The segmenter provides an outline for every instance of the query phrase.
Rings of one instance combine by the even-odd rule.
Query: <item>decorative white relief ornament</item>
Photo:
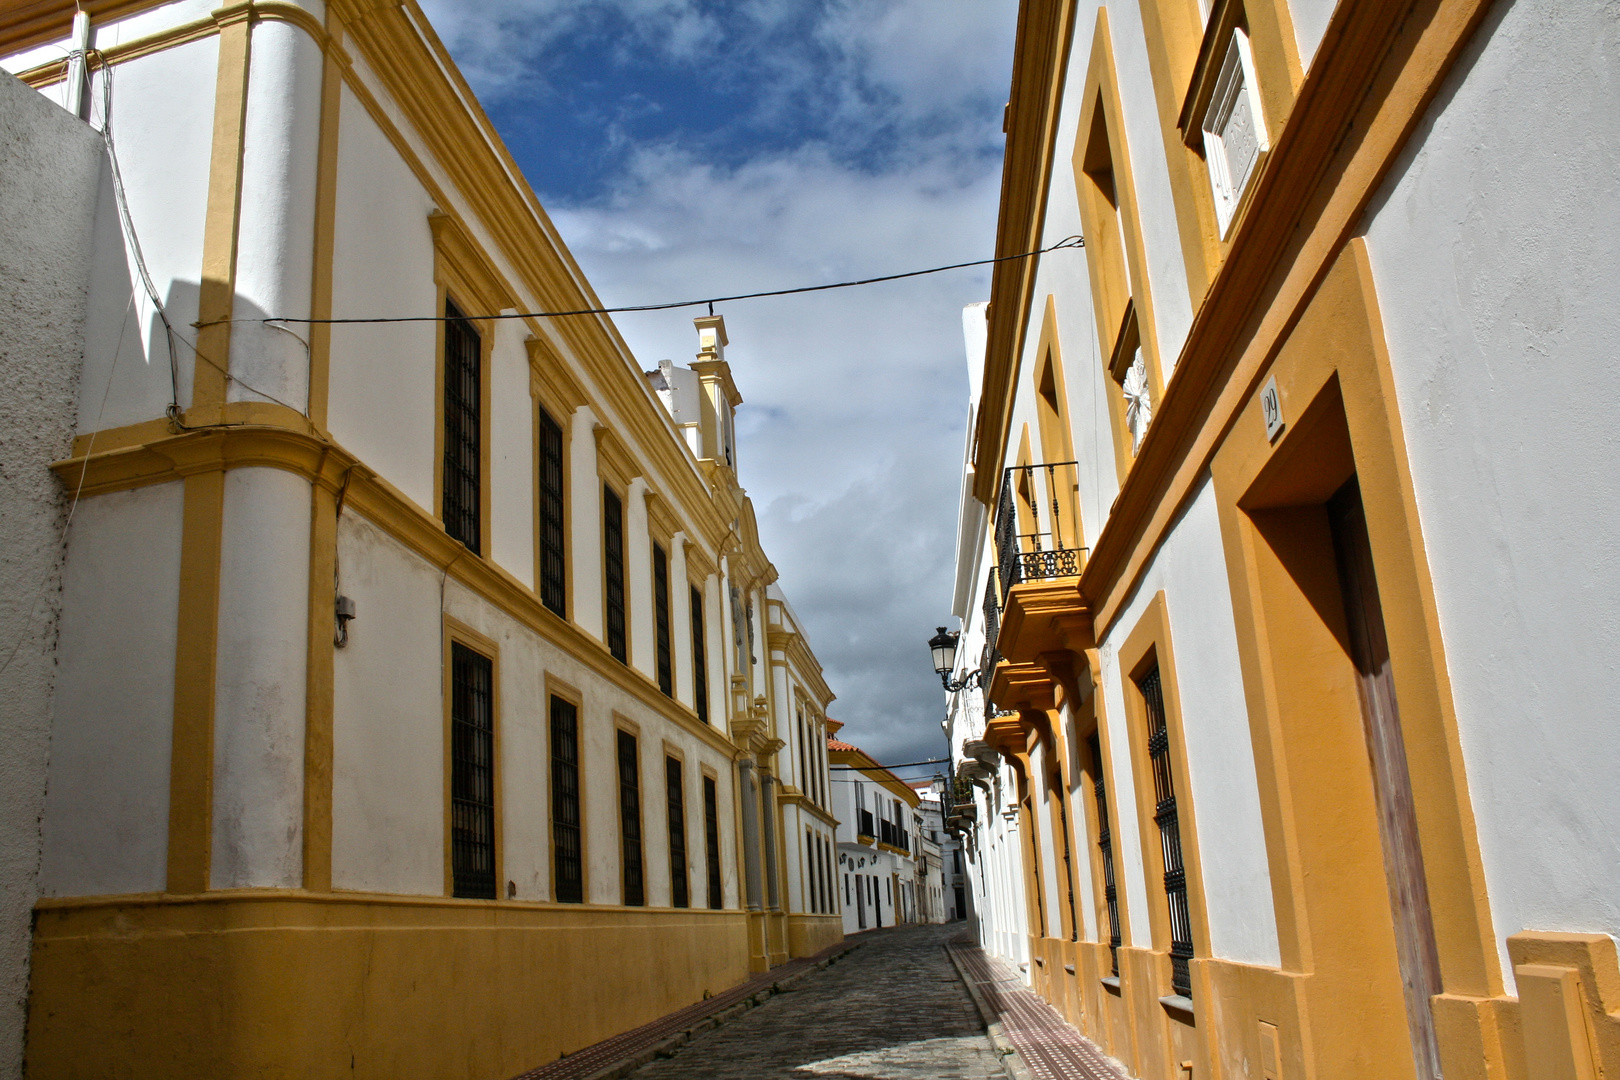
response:
[[[1125,377],[1122,388],[1127,407],[1126,412],[1126,424],[1133,438],[1132,455],[1136,455],[1151,419],[1152,407],[1145,364],[1139,348]]]

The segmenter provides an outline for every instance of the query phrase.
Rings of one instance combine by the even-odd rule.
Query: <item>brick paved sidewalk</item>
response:
[[[637,1080],[953,1080],[1005,1080],[1006,1075],[985,1031],[977,1009],[942,947],[957,926],[917,926],[859,936],[862,947],[829,969],[806,979],[716,1031],[697,1038],[672,1057],[650,1063],[633,1074]]]
[[[1002,960],[985,953],[967,934],[954,935],[947,946],[996,1035],[1017,1051],[1008,1061],[1009,1071],[1039,1080],[1128,1080],[1126,1072],[1061,1017],[1059,1013],[1026,987],[1016,971]]]
[[[523,1073],[513,1080],[601,1080],[628,1075],[633,1069],[661,1051],[665,1052],[753,1007],[764,1003],[787,983],[829,963],[862,944],[859,939],[845,939],[812,956],[793,959],[728,990],[629,1031],[584,1048],[551,1063]]]

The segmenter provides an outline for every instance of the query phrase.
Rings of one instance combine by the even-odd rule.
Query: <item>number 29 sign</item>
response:
[[[1267,380],[1260,394],[1259,403],[1265,425],[1268,441],[1274,442],[1285,427],[1280,404],[1280,399],[1275,374]]]

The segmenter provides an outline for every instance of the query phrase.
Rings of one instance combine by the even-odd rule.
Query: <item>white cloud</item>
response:
[[[673,50],[715,45],[747,55],[758,117],[792,132],[794,109],[825,109],[817,133],[780,149],[708,159],[711,147],[668,139],[630,146],[607,187],[584,198],[547,201],[557,226],[606,304],[633,304],[815,284],[988,257],[992,252],[999,190],[1000,104],[1006,93],[1016,6],[1014,0],[738,0],[718,24],[696,4],[673,0],[495,0],[444,19],[440,0],[429,11],[481,94],[505,92],[582,21],[610,8],[633,19],[639,46]],[[967,379],[961,337],[960,307],[988,297],[988,267],[860,288],[722,305],[732,344],[728,355],[745,402],[739,413],[739,475],[755,501],[763,540],[839,699],[831,712],[848,723],[842,735],[890,761],[938,756],[943,702],[924,643],[948,613]],[[665,357],[689,363],[697,344],[689,310],[617,316],[618,326],[646,368]]]
[[[988,294],[986,268],[847,290],[721,305],[732,343],[728,355],[745,402],[739,414],[741,479],[756,501],[764,543],[840,698],[833,713],[850,723],[845,736],[895,760],[937,756],[938,689],[923,643],[948,612],[966,380],[959,309]],[[619,189],[603,205],[554,212],[559,227],[607,304],[690,298],[871,276],[981,257],[990,251],[999,185],[993,170],[964,183],[947,162],[873,176],[838,165],[815,147],[723,171],[666,148],[642,153]],[[618,325],[646,367],[665,357],[688,363],[696,343],[691,310],[617,316]]]

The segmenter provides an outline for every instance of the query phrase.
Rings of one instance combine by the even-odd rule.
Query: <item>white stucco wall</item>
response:
[[[308,325],[269,326],[252,320],[278,316],[296,318],[309,317],[315,231],[314,223],[323,61],[321,50],[304,29],[287,22],[264,20],[253,24],[245,124],[235,304],[230,347],[230,372],[241,381],[228,384],[228,400],[275,400],[301,411],[307,408],[309,384]]]
[[[1216,958],[1269,966],[1281,965],[1245,696],[1213,486],[1207,476],[1175,525],[1100,647],[1112,765],[1111,807],[1116,815],[1116,872],[1122,877],[1131,903],[1131,943],[1149,946],[1148,902],[1163,904],[1162,894],[1150,901],[1144,875],[1136,799],[1132,796],[1129,730],[1118,651],[1158,592],[1165,593],[1190,785],[1190,801],[1204,827],[1196,838],[1202,869],[1211,941],[1195,943]],[[1195,841],[1183,816],[1183,844],[1190,848]]]
[[[1292,20],[1301,67],[1308,73],[1337,4],[1337,0],[1290,0],[1289,11]]]
[[[338,530],[338,553],[342,592],[356,600],[358,618],[350,624],[350,641],[334,658],[333,883],[335,888],[443,896],[445,883],[444,732],[440,603],[441,575],[364,519],[346,510]]]
[[[178,609],[183,484],[175,482],[80,500],[68,537],[51,754],[52,780],[46,802],[41,890],[45,896],[69,896],[163,891],[166,882],[170,760]]]
[[[1130,158],[1135,196],[1164,375],[1168,384],[1193,316],[1153,81],[1139,5],[1109,4],[1108,11],[1124,130],[1123,137]],[[1084,75],[1084,58],[1076,68],[1074,58],[1090,57],[1090,23],[1077,24],[1087,49],[1072,53],[1070,71],[1076,83]],[[1075,146],[1072,138],[1059,144],[1072,191],[1073,178],[1070,160]]]
[[[218,39],[210,37],[113,66],[111,124],[132,221],[147,268],[180,339],[177,368],[180,404],[189,404],[195,358],[188,343],[195,341],[198,297],[218,62]],[[87,333],[92,341],[115,343],[111,349],[94,349],[87,355],[79,405],[80,433],[160,418],[173,398],[174,375],[164,329],[140,282],[133,253],[120,226],[110,172],[104,174],[96,216],[95,267],[91,283]],[[93,121],[103,123],[101,90],[107,69],[97,74]]]
[[[436,313],[433,240],[427,217],[434,207],[428,194],[353,92],[345,86],[341,98],[333,262],[333,317],[417,316]],[[332,329],[329,393],[329,427],[335,439],[430,513],[439,513],[434,503],[434,457],[437,387],[434,323],[334,325]]]
[[[1369,214],[1365,226],[1431,572],[1498,941],[1522,929],[1620,933],[1620,793],[1611,764],[1620,752],[1611,662],[1620,650],[1620,483],[1615,470],[1620,374],[1614,356],[1620,321],[1613,285],[1620,276],[1620,27],[1612,6],[1522,0],[1492,8]]]
[[[215,710],[211,882],[213,888],[301,886],[309,603],[311,488],[308,480],[285,470],[255,466],[226,472],[219,587]]]
[[[534,473],[536,457],[535,404],[530,392],[530,369],[524,340],[529,331],[521,320],[497,321],[490,367],[490,520],[488,526],[488,550],[493,560],[531,589],[536,585],[535,502],[536,479]]]

